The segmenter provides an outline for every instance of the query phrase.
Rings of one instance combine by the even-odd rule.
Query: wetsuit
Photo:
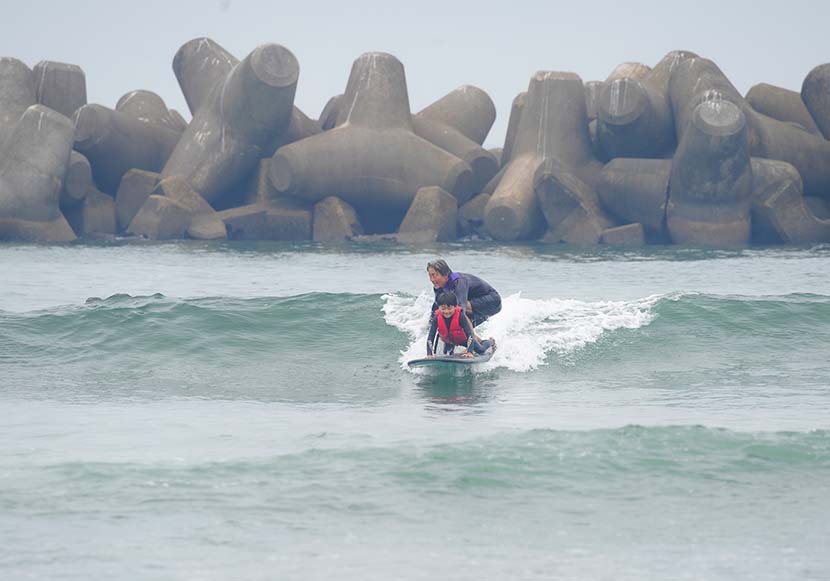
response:
[[[498,292],[484,280],[471,274],[454,272],[450,274],[446,285],[434,290],[436,301],[432,304],[430,324],[434,318],[434,314],[437,309],[437,298],[440,293],[447,291],[453,292],[457,298],[459,306],[466,310],[467,301],[471,302],[472,312],[469,316],[474,327],[479,325],[501,310],[501,298]]]
[[[472,326],[467,316],[459,308],[460,314],[457,323],[463,333],[466,337],[466,346],[467,350],[478,354],[481,354],[491,347],[491,341],[487,340],[482,341],[478,341],[475,336]],[[429,334],[427,340],[427,355],[433,355],[433,345],[438,328],[438,317],[442,318],[446,329],[453,329],[452,325],[455,314],[449,317],[444,317],[436,309],[431,320]],[[445,354],[453,353],[455,345],[450,342],[445,342],[444,349]]]

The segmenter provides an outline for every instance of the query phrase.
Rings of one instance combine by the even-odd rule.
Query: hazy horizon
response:
[[[530,3],[516,7],[469,2],[440,3],[430,0],[407,6],[361,2],[350,5],[313,1],[281,7],[259,0],[187,0],[170,5],[158,0],[147,0],[141,4],[93,1],[81,6],[40,1],[13,7],[14,16],[0,23],[0,56],[16,57],[31,67],[43,59],[80,65],[86,74],[88,101],[113,107],[121,95],[137,88],[154,91],[189,120],[190,114],[170,65],[178,48],[194,37],[209,36],[240,59],[260,44],[272,42],[287,46],[299,59],[300,75],[295,104],[312,118],[316,118],[329,98],[344,91],[352,62],[362,53],[376,51],[391,53],[405,64],[411,109],[415,113],[459,85],[471,84],[486,90],[496,105],[498,116],[485,144],[490,148],[502,145],[512,98],[525,89],[532,74],[539,69],[576,72],[584,81],[604,79],[618,63],[633,61],[653,66],[667,52],[677,49],[690,50],[715,61],[743,95],[755,83],[763,82],[798,91],[808,71],[830,58],[830,44],[825,39],[830,6],[801,0],[788,3],[786,12],[771,11],[743,1],[729,4],[707,1],[695,5],[648,1],[626,6],[601,1],[572,5]]]

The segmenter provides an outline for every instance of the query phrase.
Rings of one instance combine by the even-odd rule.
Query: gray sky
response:
[[[406,4],[392,0],[324,2],[317,0],[272,1],[258,0],[194,0],[84,1],[0,0],[5,5],[0,23],[0,56],[12,56],[31,66],[44,59],[79,64],[86,72],[88,100],[113,107],[121,95],[136,88],[155,91],[189,120],[190,116],[170,65],[177,48],[194,37],[209,36],[241,59],[260,43],[274,42],[286,46],[297,56],[301,69],[295,105],[316,119],[328,98],[344,91],[352,62],[365,51],[383,51],[395,55],[405,66],[411,106],[414,113],[461,84],[473,84],[489,92],[499,115],[485,145],[502,146],[512,98],[527,87],[530,76],[537,70],[575,71],[584,81],[604,79],[619,62],[636,61],[653,66],[668,50],[688,49],[715,61],[742,93],[760,81],[799,91],[804,77],[815,65],[830,61],[830,2],[795,0],[777,1],[772,9],[759,2],[720,0],[615,2],[596,0],[557,2],[418,0]]]

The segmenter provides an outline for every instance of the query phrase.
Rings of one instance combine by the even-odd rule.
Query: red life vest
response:
[[[445,318],[440,312],[440,310],[436,310],[435,313],[437,320],[437,329],[440,337],[446,344],[461,345],[466,345],[468,340],[467,336],[460,324],[461,311],[461,307],[456,306],[448,330]]]

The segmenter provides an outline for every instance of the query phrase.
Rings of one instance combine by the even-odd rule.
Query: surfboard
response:
[[[463,357],[460,353],[456,354],[441,356],[437,356],[430,358],[419,358],[411,360],[407,362],[408,367],[413,368],[463,368],[473,366],[484,363],[490,360],[493,354],[492,349],[488,349],[485,353],[471,358]]]

